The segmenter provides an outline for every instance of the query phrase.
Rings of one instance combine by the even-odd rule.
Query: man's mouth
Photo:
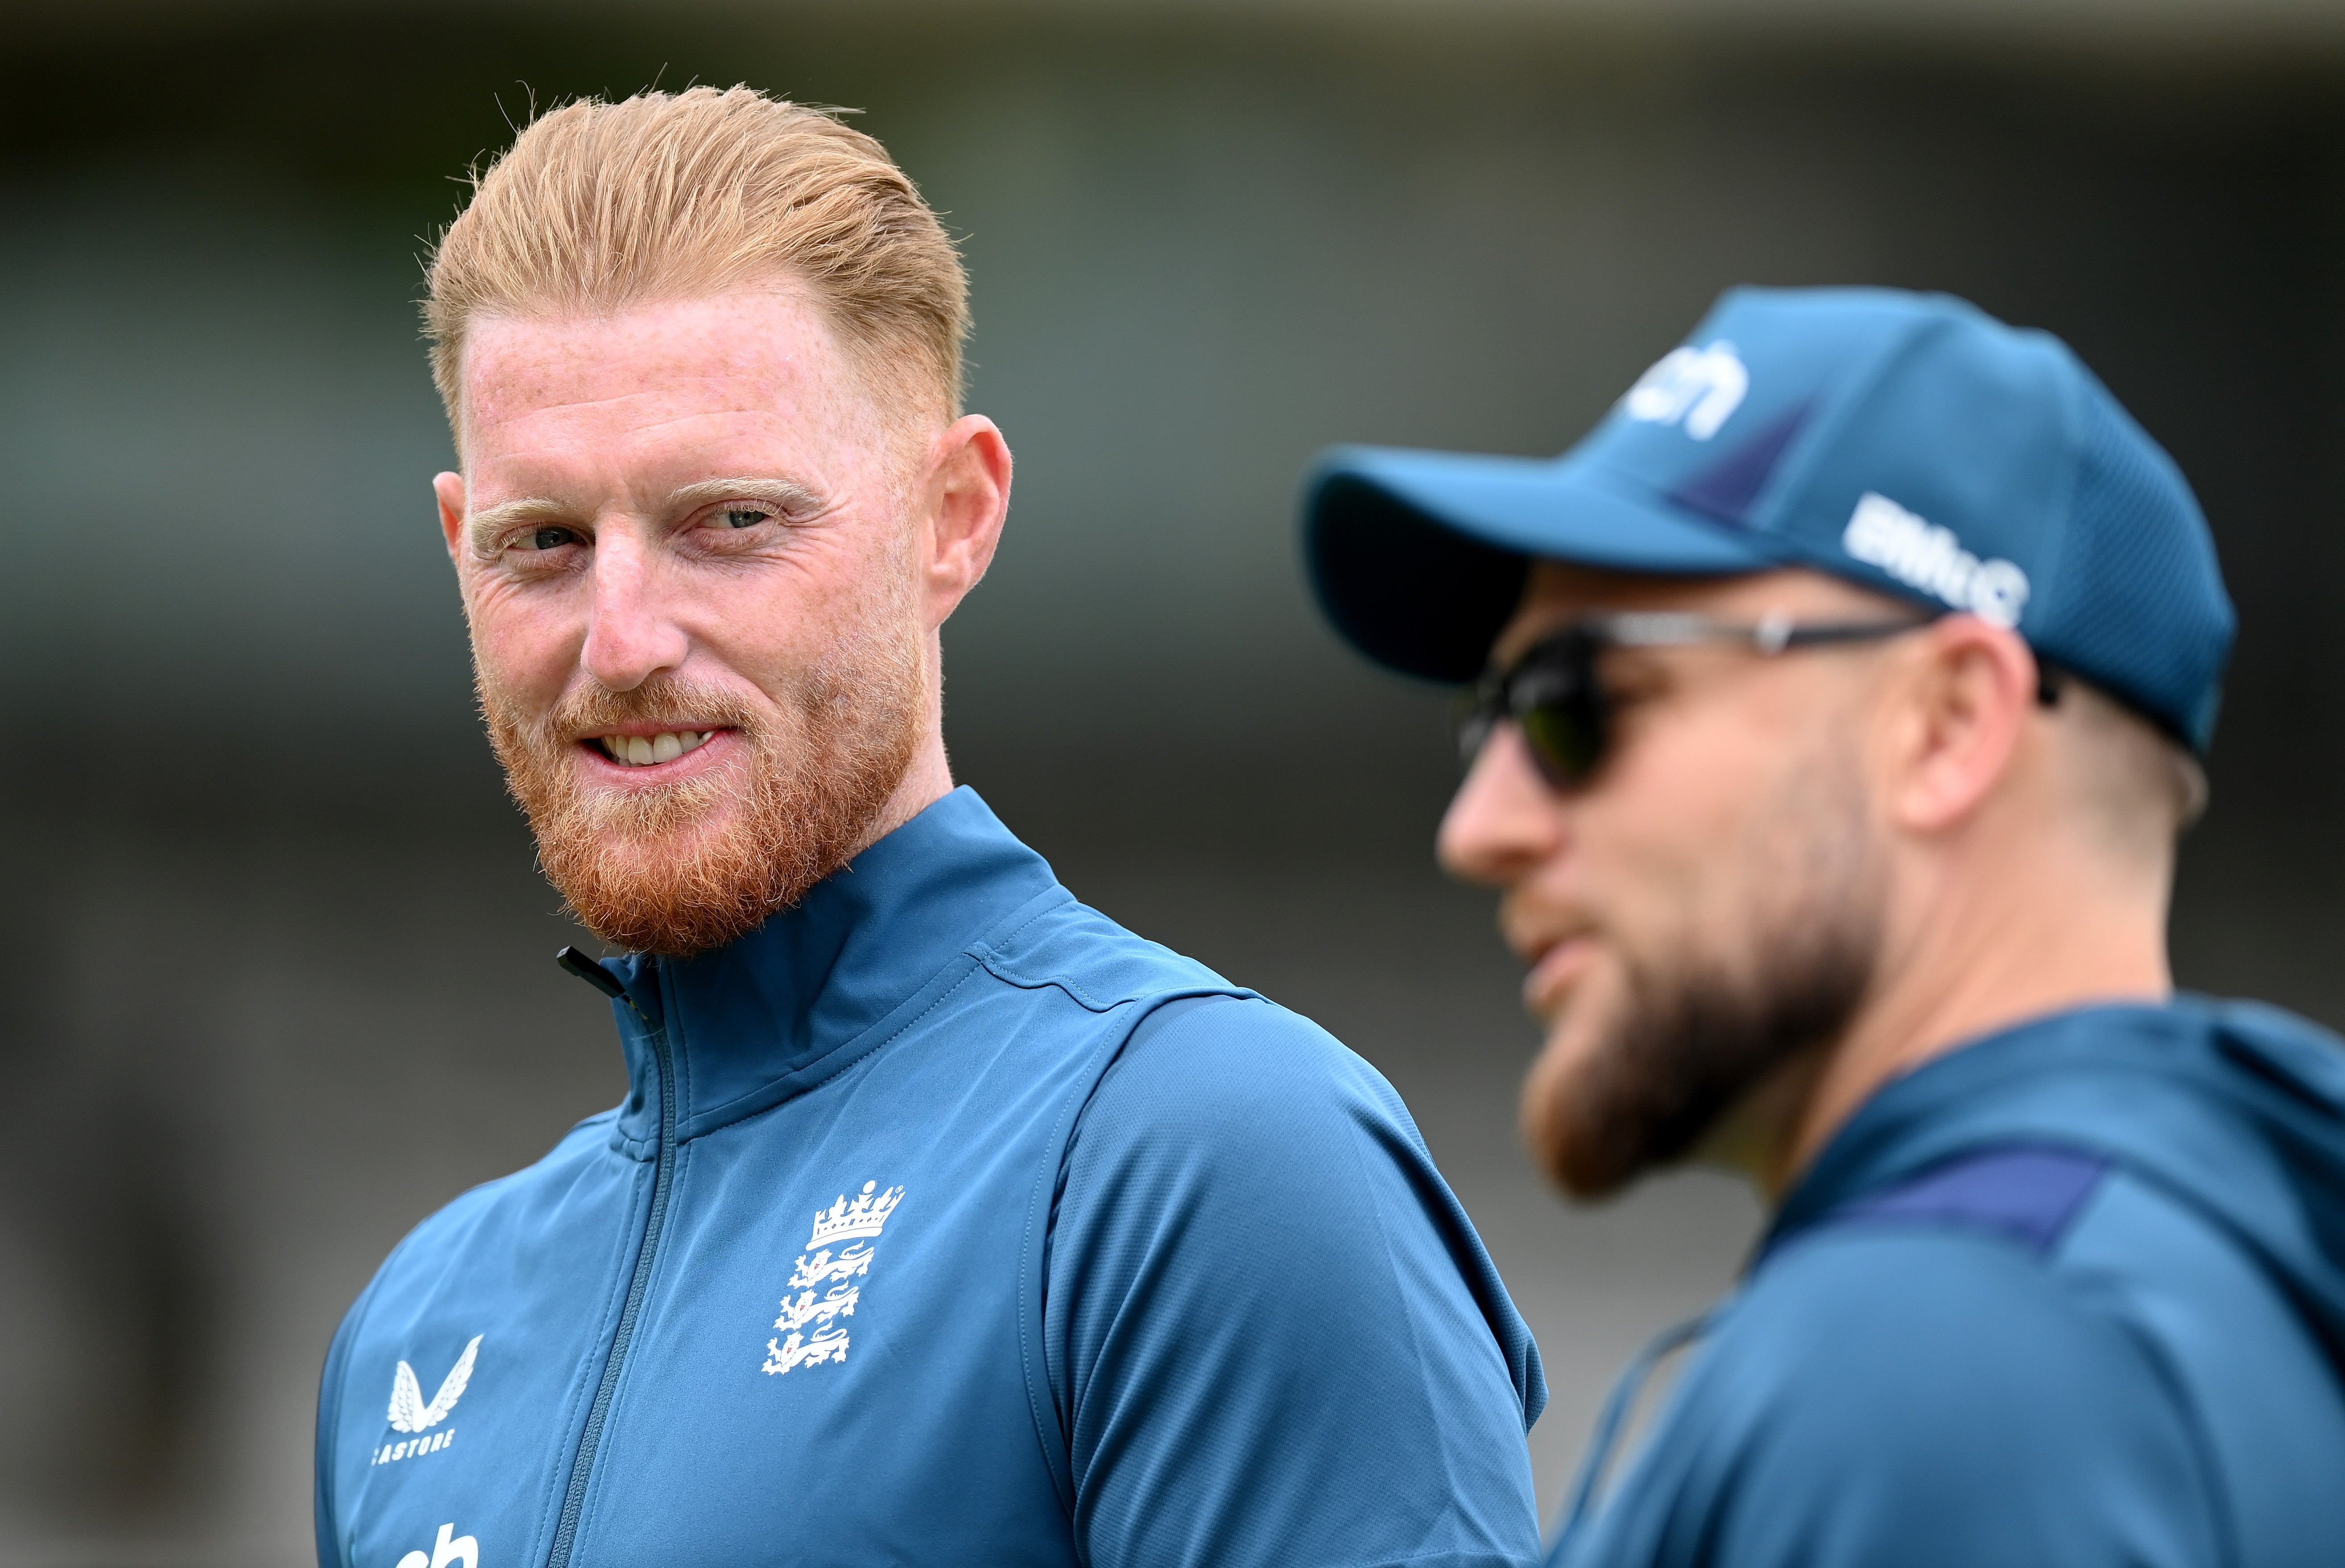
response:
[[[703,746],[716,733],[716,730],[667,730],[646,734],[625,735],[611,734],[589,737],[588,742],[614,762],[625,767],[647,767],[669,763]]]
[[[1592,932],[1584,930],[1553,939],[1543,939],[1524,954],[1530,966],[1522,986],[1526,1006],[1536,1017],[1551,1021],[1597,956],[1598,947]]]

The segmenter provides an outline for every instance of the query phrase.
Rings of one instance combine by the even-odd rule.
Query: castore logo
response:
[[[473,1336],[428,1405],[423,1401],[419,1382],[411,1367],[404,1359],[398,1362],[387,1416],[394,1431],[421,1434],[445,1420],[463,1394],[473,1371],[476,1354],[483,1336]],[[453,1428],[428,1436],[386,1444],[376,1451],[371,1462],[379,1465],[442,1450],[453,1442]]]

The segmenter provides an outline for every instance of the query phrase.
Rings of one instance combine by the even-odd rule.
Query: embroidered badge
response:
[[[774,1326],[781,1334],[768,1340],[764,1372],[781,1375],[798,1366],[844,1361],[850,1342],[841,1320],[854,1315],[862,1287],[853,1281],[866,1278],[885,1224],[904,1197],[902,1186],[876,1192],[876,1182],[867,1182],[852,1202],[843,1193],[828,1209],[817,1211],[805,1253],[798,1258],[787,1289],[796,1294],[785,1297]]]

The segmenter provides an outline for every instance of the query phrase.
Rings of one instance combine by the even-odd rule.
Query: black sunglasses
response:
[[[1791,649],[1891,638],[1930,624],[1929,619],[1801,624],[1773,614],[1750,625],[1721,622],[1699,614],[1676,612],[1622,612],[1579,619],[1531,647],[1508,669],[1487,674],[1460,704],[1458,739],[1462,759],[1469,767],[1499,722],[1512,719],[1520,728],[1541,775],[1558,791],[1581,787],[1597,773],[1610,741],[1612,703],[1600,680],[1600,656],[1609,648],[1679,646],[1719,642],[1744,643],[1769,657]]]

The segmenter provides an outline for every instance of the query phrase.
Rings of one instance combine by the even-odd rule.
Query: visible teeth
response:
[[[667,763],[705,744],[714,735],[714,731],[663,732],[655,736],[600,736],[600,745],[612,759],[628,766],[646,766]]]

